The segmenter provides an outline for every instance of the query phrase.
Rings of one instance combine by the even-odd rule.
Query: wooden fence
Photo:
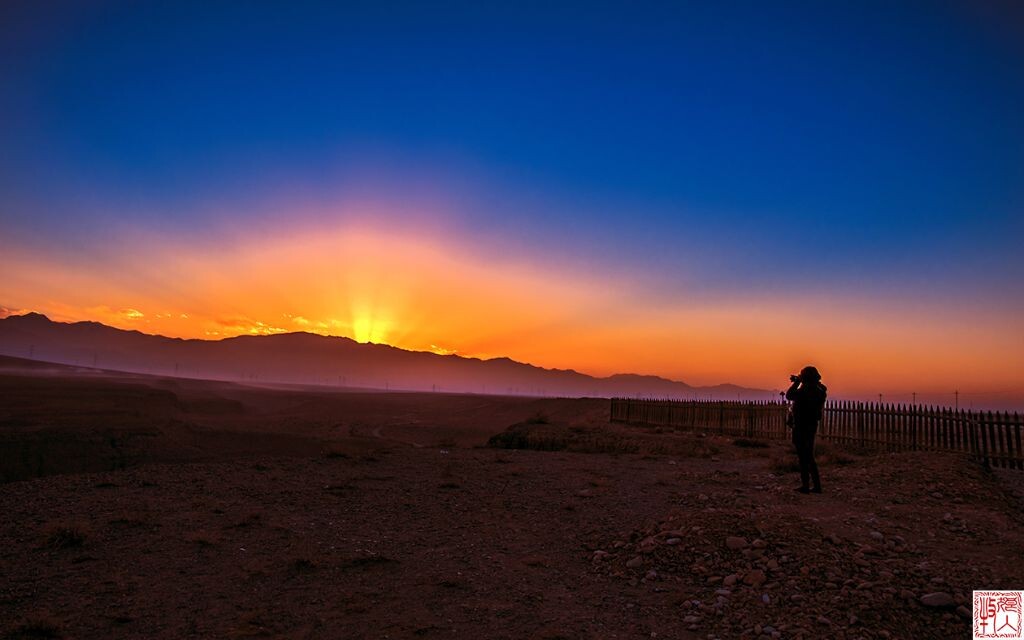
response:
[[[964,453],[988,466],[1024,470],[1024,451],[1021,437],[1024,417],[1017,413],[970,411],[948,408],[830,400],[826,405],[817,436],[828,441],[888,451],[942,451]],[[611,421],[705,430],[709,432],[738,437],[780,439],[790,437],[786,422],[787,404],[782,402],[689,401],[612,398],[611,403]]]

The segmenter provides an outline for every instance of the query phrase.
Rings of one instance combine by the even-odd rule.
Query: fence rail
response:
[[[1021,435],[1024,417],[1017,413],[971,411],[949,408],[846,401],[830,401],[826,405],[817,436],[828,441],[890,451],[946,451],[966,454],[988,466],[1024,470],[1024,452]],[[696,429],[740,437],[778,439],[789,438],[786,423],[787,405],[781,402],[690,401],[613,398],[611,404],[611,421]]]

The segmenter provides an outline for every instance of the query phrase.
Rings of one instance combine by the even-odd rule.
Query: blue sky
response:
[[[966,300],[1010,314],[1022,302],[1024,204],[1024,8],[1013,2],[599,3],[69,3],[5,2],[0,10],[0,233],[42,253],[110,251],[122,225],[175,237],[193,234],[215,214],[220,225],[290,224],[287,206],[263,210],[252,204],[294,196],[327,199],[351,193],[408,203],[442,194],[462,232],[527,256],[556,254],[577,268],[628,271],[674,295],[801,291],[929,301]],[[396,206],[391,218],[401,225],[403,206]]]
[[[100,3],[56,8],[35,3],[8,3],[4,10],[3,133],[5,144],[3,195],[14,201],[57,200],[45,213],[59,220],[82,215],[72,204],[87,194],[171,205],[232,190],[266,188],[268,176],[296,176],[312,189],[344,179],[345,167],[370,158],[376,172],[402,180],[418,166],[484,182],[497,205],[476,211],[479,224],[546,224],[558,204],[576,204],[553,214],[563,225],[619,225],[627,207],[632,225],[655,225],[674,233],[689,229],[713,239],[723,232],[772,233],[800,244],[833,234],[843,236],[829,253],[846,269],[863,260],[883,260],[893,249],[949,250],[971,262],[964,245],[998,243],[1019,226],[1024,198],[1024,37],[1024,15],[1011,5],[980,10],[971,3],[857,3],[796,3],[778,8],[759,3],[552,6],[542,3],[482,7],[477,3],[430,6],[414,3],[272,5],[223,3]],[[517,207],[520,199],[554,206]]]

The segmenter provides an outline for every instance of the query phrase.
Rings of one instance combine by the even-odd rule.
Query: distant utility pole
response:
[[[913,392],[912,395],[913,400],[912,401],[913,404],[916,405],[916,392]]]
[[[883,394],[879,393],[878,396],[878,401],[880,405],[882,402],[882,400]]]
[[[959,403],[958,402],[959,394],[959,390],[955,390],[954,392],[955,398],[955,409],[958,410]]]

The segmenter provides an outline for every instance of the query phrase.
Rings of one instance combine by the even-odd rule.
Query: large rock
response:
[[[944,592],[933,592],[920,597],[921,604],[928,607],[937,608],[952,608],[956,606],[956,602],[951,594]]]
[[[746,548],[749,544],[745,538],[737,536],[727,536],[725,543],[727,547],[732,550],[738,550]]]

